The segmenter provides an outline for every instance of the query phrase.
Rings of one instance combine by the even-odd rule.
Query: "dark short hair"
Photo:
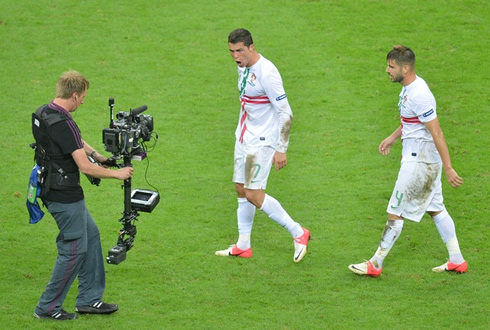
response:
[[[396,63],[401,66],[404,65],[408,64],[409,66],[414,67],[415,63],[415,55],[413,51],[408,47],[401,45],[395,45],[391,51],[387,54],[387,60],[395,60]]]
[[[242,28],[240,28],[231,32],[228,37],[228,42],[232,44],[236,44],[240,42],[244,42],[242,43],[247,47],[248,47],[253,44],[253,41],[251,33],[247,30]]]

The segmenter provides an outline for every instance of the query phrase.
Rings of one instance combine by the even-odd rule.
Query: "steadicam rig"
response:
[[[146,158],[148,152],[145,142],[150,141],[153,137],[156,143],[158,136],[153,134],[153,116],[140,114],[147,109],[146,105],[133,109],[128,112],[119,112],[116,116],[116,120],[113,119],[114,98],[109,98],[110,116],[110,127],[103,130],[103,141],[105,150],[112,153],[111,162],[110,166],[123,167],[132,166],[131,160],[141,160]],[[119,232],[117,245],[110,249],[106,258],[107,263],[112,264],[118,264],[126,259],[126,252],[132,248],[137,231],[134,223],[139,215],[138,211],[151,213],[159,202],[160,198],[158,191],[147,190],[143,189],[131,189],[131,178],[124,181],[124,209],[122,218],[118,220],[124,225]]]

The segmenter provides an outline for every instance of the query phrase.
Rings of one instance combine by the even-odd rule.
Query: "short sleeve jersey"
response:
[[[57,154],[70,155],[76,150],[83,148],[83,142],[79,128],[72,118],[71,114],[63,108],[52,102],[47,106],[45,112],[60,112],[66,114],[70,119],[60,121],[49,127],[49,135],[53,145],[53,147],[57,152]],[[63,203],[71,203],[79,201],[84,198],[82,186],[78,186],[68,190],[60,190],[50,189],[45,200]],[[79,169],[72,156],[65,159],[58,159],[54,161],[67,173],[76,173],[79,177]]]
[[[238,88],[240,92],[240,98],[241,106],[238,123],[235,134],[238,141],[251,146],[271,146],[281,152],[286,152],[290,137],[281,135],[281,128],[291,124],[292,115],[292,111],[288,102],[280,74],[272,62],[260,55],[260,59],[251,68],[242,68],[238,67]]]
[[[437,118],[436,109],[436,101],[426,82],[421,78],[416,75],[416,79],[409,85],[403,87],[400,93],[398,107],[399,107],[402,129],[403,153],[402,155],[404,160],[421,160],[421,156],[424,161],[431,163],[440,162],[440,157],[434,144],[432,136],[429,130],[423,124]]]

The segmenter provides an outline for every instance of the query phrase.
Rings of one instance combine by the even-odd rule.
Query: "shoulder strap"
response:
[[[48,105],[46,104],[41,106],[36,110],[36,111],[33,116],[35,115],[42,120],[44,120],[46,124],[48,127],[60,121],[64,120],[68,120],[69,118],[66,114],[59,112],[55,111],[57,112],[46,113],[45,110],[49,109]]]

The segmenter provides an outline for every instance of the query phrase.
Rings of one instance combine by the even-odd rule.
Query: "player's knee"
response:
[[[446,209],[439,211],[433,211],[427,212],[433,219],[436,223],[442,220],[447,216],[449,215]]]
[[[432,217],[434,217],[438,215],[442,212],[444,211],[427,211],[428,214]]]
[[[388,221],[400,220],[404,220],[403,219],[402,217],[398,215],[392,214],[389,213],[388,216]]]
[[[245,189],[243,184],[237,183],[235,185],[238,197],[241,198],[245,198],[246,196],[246,189]]]
[[[257,203],[256,202],[256,196],[252,190],[245,190],[245,196],[249,202],[251,202],[253,204]]]
[[[255,190],[245,189],[245,196],[249,202],[255,205],[256,207],[261,208],[262,205],[265,197],[264,192],[261,190]]]

